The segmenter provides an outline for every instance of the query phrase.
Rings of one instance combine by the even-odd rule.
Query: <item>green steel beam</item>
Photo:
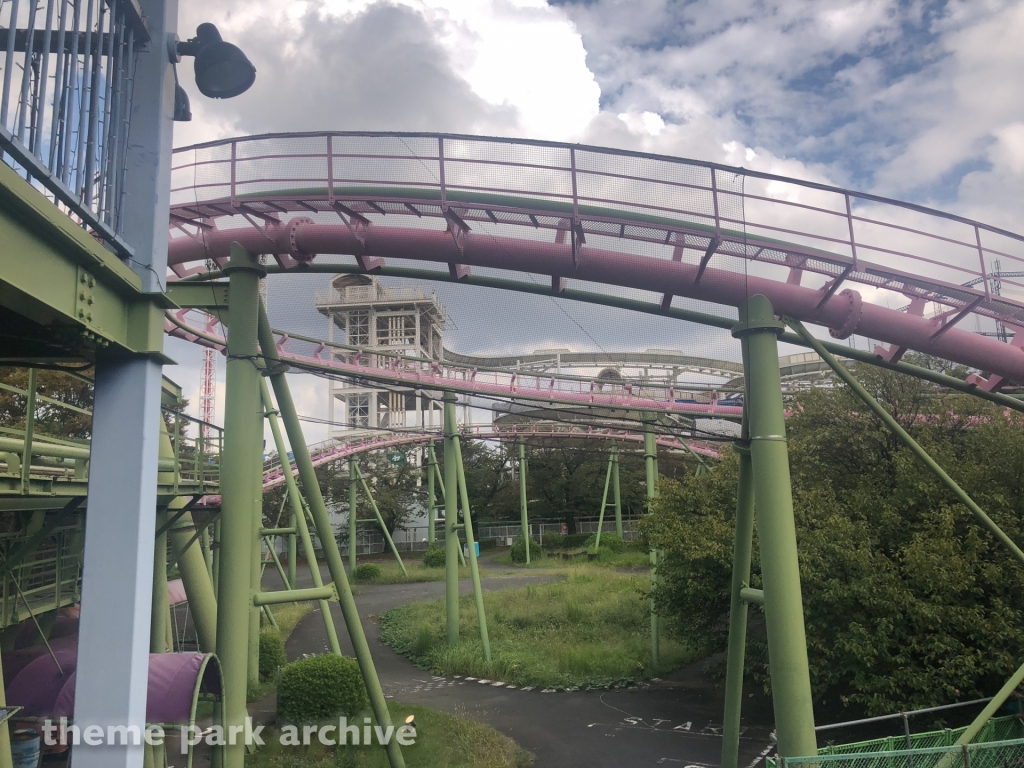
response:
[[[764,605],[764,591],[762,590],[748,587],[743,587],[740,592],[740,598],[744,603],[751,604],[751,603]]]
[[[218,579],[217,654],[221,664],[224,687],[223,717],[226,728],[244,726],[247,703],[249,613],[252,608],[251,570],[256,484],[261,478],[257,474],[262,457],[263,430],[259,383],[257,329],[259,306],[259,282],[264,272],[257,259],[235,244],[228,264],[231,297],[228,326],[224,445],[220,483],[222,513],[218,538],[220,558]],[[245,754],[244,743],[224,747],[224,768],[242,768]]]
[[[722,768],[737,768],[742,707],[746,633],[749,610],[743,594],[750,577],[752,542],[754,523],[754,502],[747,422],[745,420],[741,441],[735,445],[740,457],[736,509],[728,643],[723,726],[722,759]]]
[[[445,481],[444,486],[452,492],[444,494],[445,506],[445,548],[446,588],[445,592],[446,608],[446,632],[449,645],[457,645],[459,641],[459,616],[458,557],[459,543],[456,530],[457,518],[457,494],[455,490],[458,486],[455,444],[457,429],[455,422],[454,407],[457,398],[453,393],[447,392],[443,396],[444,464]]]
[[[726,657],[727,663],[725,687],[721,768],[738,768],[739,740],[740,736],[747,625],[749,612],[747,602],[743,600],[743,591],[750,579],[752,544],[755,519],[751,461],[749,419],[745,413],[741,426],[740,439],[732,445],[739,457],[728,639]],[[741,337],[741,353],[745,371],[749,370],[748,343]],[[749,401],[749,393],[745,385],[744,401]]]
[[[658,495],[657,484],[658,473],[657,464],[657,445],[651,413],[646,413],[644,420],[644,445],[646,493],[649,504]],[[656,612],[653,594],[650,600],[650,628],[652,665],[657,666],[660,662],[660,618]],[[658,582],[657,568],[659,560],[659,554],[656,549],[652,549],[649,554],[650,564],[650,580],[652,592]]]
[[[251,594],[256,595],[262,592],[262,554],[263,542],[260,532],[263,526],[262,500],[263,496],[263,419],[259,421],[260,447],[251,475],[252,479],[252,508],[250,524],[250,540],[249,583]],[[259,637],[261,625],[261,611],[254,605],[250,605],[248,613],[247,654],[247,675],[249,687],[256,687],[259,683]],[[262,399],[258,393],[257,405],[258,413],[263,416]],[[258,377],[258,386],[264,382],[261,373]]]
[[[45,328],[57,329],[61,338],[70,339],[76,348],[68,357],[91,357],[97,347],[111,345],[127,351],[163,356],[163,311],[170,305],[162,294],[142,294],[142,281],[129,266],[107,250],[10,167],[4,164],[0,169],[0,242],[4,243],[6,257],[0,259],[0,304]]]
[[[301,537],[314,588],[323,588],[323,583],[305,516],[300,493],[290,465],[285,465],[286,496],[291,508],[291,519],[295,522]],[[280,457],[287,457],[288,453],[278,420],[279,412],[274,409],[265,377],[261,377],[260,386],[265,411],[271,430],[276,449]],[[321,600],[319,605],[332,654],[342,655],[334,623],[327,600]],[[295,572],[291,572],[285,582],[289,589],[296,589]],[[289,564],[290,572],[294,563],[294,557]],[[293,557],[290,543],[289,556]],[[271,547],[271,551],[277,561],[276,554]],[[290,542],[295,539],[292,535]]]
[[[334,586],[324,586],[304,589],[261,592],[253,594],[253,603],[257,606],[261,606],[292,602],[319,601],[326,601],[335,598]]]
[[[1024,664],[1015,671],[1015,672],[971,723],[957,741],[956,745],[965,745],[971,743],[985,725],[996,713],[1005,702],[1016,690],[1024,680]]]
[[[617,447],[613,440],[612,448],[613,464],[613,495],[615,514],[616,533],[621,539],[623,536],[622,510],[619,466],[619,455]]]
[[[428,547],[432,547],[435,543],[436,536],[435,525],[436,503],[435,478],[436,467],[437,461],[432,440],[428,445],[427,456],[426,482],[427,486],[427,509],[428,531]]]
[[[747,341],[746,378],[749,395],[746,407],[749,423],[752,476],[764,593],[764,607],[779,755],[783,757],[816,755],[816,744],[791,488],[777,342],[783,324],[775,319],[773,307],[765,296],[757,295],[748,300],[745,317],[733,330],[733,336]]]
[[[192,510],[195,505],[202,497],[201,495],[195,495],[182,506],[174,508],[174,512],[164,524],[158,528],[155,535],[160,535],[164,533],[174,526],[181,518]],[[165,429],[161,431],[165,434]]]
[[[461,451],[460,438],[456,435],[454,439],[454,449],[456,461],[458,487],[463,510],[464,522],[463,530],[465,531],[474,591],[474,595],[478,618],[479,629],[484,656],[486,662],[491,662],[491,654],[487,624],[474,537],[472,525],[472,518]],[[444,406],[452,409],[452,420],[455,421],[454,404],[446,402]]]
[[[530,545],[531,541],[528,512],[527,486],[525,448],[522,438],[517,441],[518,451],[519,485],[521,525],[521,534],[524,542],[525,556],[525,562],[528,566],[531,561]]]
[[[613,471],[614,459],[614,454],[610,454],[607,468],[600,509],[598,525],[595,537],[594,554],[599,553],[600,540],[603,526],[605,511],[607,505],[609,488]]]
[[[163,515],[164,523],[157,525],[157,549],[162,538],[164,547],[169,542],[180,573],[196,629],[197,640],[201,651],[211,653],[216,651],[217,607],[213,587],[202,551],[192,545],[198,537],[191,517],[190,510],[199,497],[190,498],[181,496],[171,501]],[[174,450],[165,422],[160,418],[159,457],[173,459]],[[166,475],[174,473],[160,473],[162,480],[167,481]],[[166,592],[166,574],[163,586]]]
[[[295,588],[293,584],[288,579],[287,574],[279,558],[273,545],[274,544],[273,537],[264,535],[271,557],[271,560],[274,564],[281,578],[285,588],[289,590]]]
[[[163,533],[155,538],[154,549],[152,597],[150,644],[150,652],[160,654],[167,652],[166,637],[168,627],[169,609],[167,590],[167,534]],[[162,511],[157,514],[158,525],[166,519],[167,513]]]
[[[358,495],[356,463],[354,458],[350,458],[348,463],[349,467],[349,554],[349,577],[354,579],[357,566],[357,558],[356,543],[358,516]]]
[[[339,550],[290,390],[285,373],[285,367],[279,357],[271,328],[264,308],[259,305],[259,323],[258,328],[260,344],[285,428],[309,507],[339,599],[340,606],[369,697],[371,707],[380,727],[387,728],[392,725],[390,713],[376,671]],[[405,764],[400,745],[393,738],[386,747],[391,768],[404,768]]]

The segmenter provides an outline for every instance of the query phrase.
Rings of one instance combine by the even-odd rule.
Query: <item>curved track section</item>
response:
[[[287,349],[288,335],[280,334],[281,338],[277,345],[282,360],[304,370],[340,376],[350,379],[385,383],[426,390],[449,391],[489,398],[528,400],[591,408],[595,407],[626,411],[655,411],[693,417],[737,419],[742,417],[742,406],[679,401],[674,387],[640,387],[635,391],[631,382],[610,382],[574,377],[479,369],[411,358],[350,352],[345,360],[336,359],[334,355],[324,357],[304,355]],[[166,316],[169,334],[222,350],[226,342],[224,338],[186,324],[184,311]]]
[[[857,334],[890,343],[877,353],[892,360],[911,348],[996,374],[979,385],[994,390],[1006,380],[1024,381],[1024,350],[970,330],[972,316],[1024,328],[1024,304],[991,291],[987,273],[997,257],[1005,267],[1024,262],[1024,236],[936,210],[833,187],[696,161],[556,143],[432,134],[325,133],[270,135],[227,140],[177,150],[174,171],[169,262],[180,277],[199,270],[208,258],[221,263],[235,240],[253,252],[273,255],[283,267],[300,269],[321,254],[350,254],[368,271],[390,258],[438,262],[457,278],[476,266],[548,276],[556,295],[570,279],[633,288],[657,294],[666,310],[675,295],[738,307],[752,294],[765,294],[780,313],[828,327],[837,339]],[[1001,287],[1011,292],[1024,286],[1006,278]]]
[[[596,440],[643,444],[644,434],[620,430],[558,425],[533,425],[499,429],[489,426],[480,426],[460,429],[460,438],[509,442],[521,439],[544,440]],[[331,440],[308,447],[314,467],[366,453],[393,448],[422,446],[443,439],[443,434],[437,431],[411,431],[404,433],[393,433],[371,436],[343,443]],[[681,451],[717,459],[720,452],[712,445],[697,442],[683,441],[660,436],[655,439],[659,447],[669,450]],[[263,490],[268,491],[285,484],[285,474],[279,459],[267,462],[264,467]],[[207,495],[196,505],[201,507],[220,506],[221,495]],[[297,470],[294,464],[289,464],[292,474],[297,477]]]

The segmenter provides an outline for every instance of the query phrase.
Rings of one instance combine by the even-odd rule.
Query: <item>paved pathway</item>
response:
[[[536,755],[535,768],[613,768],[649,766],[709,766],[719,764],[722,702],[721,686],[702,672],[703,662],[692,665],[647,688],[544,693],[462,679],[434,677],[381,643],[378,615],[386,610],[409,603],[443,598],[444,582],[425,583],[359,586],[356,600],[385,695],[412,704],[418,704],[488,723]],[[741,766],[762,765],[770,743],[770,710],[761,694],[752,691],[745,704],[751,723],[741,739]],[[327,651],[326,636],[318,608],[299,622],[286,647],[289,660]],[[486,591],[562,579],[564,570],[528,571],[490,563],[484,562],[490,575],[481,580]],[[344,653],[353,654],[337,603],[330,604]],[[311,586],[308,570],[300,568],[298,587]],[[268,589],[280,588],[276,576],[268,573]],[[459,583],[462,594],[470,592],[473,584],[467,579]]]

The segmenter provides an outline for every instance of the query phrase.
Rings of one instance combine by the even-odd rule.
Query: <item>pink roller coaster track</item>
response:
[[[742,415],[742,406],[677,401],[674,388],[647,386],[635,394],[631,384],[561,376],[497,371],[482,372],[470,367],[374,354],[349,353],[348,360],[302,355],[287,349],[287,336],[277,343],[280,359],[303,369],[357,379],[407,386],[419,389],[458,392],[486,397],[540,401],[551,403],[639,411],[656,411],[691,416],[739,419]],[[220,336],[188,325],[184,319],[188,309],[167,316],[167,333],[192,342],[222,350],[226,342]]]
[[[207,258],[221,264],[233,241],[298,271],[321,254],[348,254],[369,272],[387,259],[408,259],[441,263],[457,278],[476,266],[549,276],[555,295],[571,280],[640,289],[659,295],[666,310],[676,295],[737,307],[753,294],[767,295],[778,312],[827,327],[838,339],[856,334],[889,343],[876,352],[889,360],[912,348],[994,374],[977,384],[994,390],[1007,380],[1024,381],[1024,333],[1009,344],[963,328],[971,316],[1024,328],[1024,304],[991,291],[989,272],[996,257],[1009,266],[1024,261],[1024,236],[970,220],[914,205],[812,183],[700,162],[565,144],[431,134],[325,133],[269,135],[228,140],[178,150],[174,172],[169,260],[178,277],[201,271]],[[1024,287],[1002,278],[1004,290]]]

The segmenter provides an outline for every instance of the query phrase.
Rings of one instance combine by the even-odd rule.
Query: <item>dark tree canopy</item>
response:
[[[1024,571],[992,536],[975,524],[973,517],[844,385],[801,393],[788,403],[791,413],[787,425],[812,684],[816,692],[873,715],[992,695],[1024,659]],[[969,396],[945,394],[927,383],[863,365],[855,371],[860,380],[1015,542],[1024,542],[1024,417]],[[663,481],[662,494],[644,528],[648,540],[667,551],[664,586],[656,594],[663,610],[675,617],[681,630],[706,639],[713,650],[725,648],[738,460],[727,453],[711,472],[676,483]],[[749,635],[747,670],[770,686],[760,608],[754,608]],[[760,586],[760,567],[755,534],[752,586]]]

